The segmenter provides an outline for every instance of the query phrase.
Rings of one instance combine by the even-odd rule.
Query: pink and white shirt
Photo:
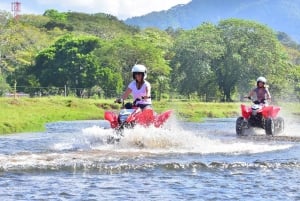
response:
[[[133,80],[133,81],[129,83],[128,88],[132,89],[131,90],[132,95],[134,100],[138,99],[138,98],[142,100],[136,102],[136,104],[149,105],[153,104],[152,103],[151,98],[142,99],[142,97],[150,97],[151,91],[151,86],[149,82],[145,80],[144,81],[144,82],[140,89],[137,89],[137,85],[135,80]],[[147,93],[148,90],[148,95]]]

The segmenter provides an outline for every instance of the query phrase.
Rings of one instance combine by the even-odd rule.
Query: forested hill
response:
[[[267,77],[269,87],[275,100],[300,100],[300,47],[292,41],[283,33],[276,35],[272,29],[265,25],[251,20],[235,19],[222,20],[216,23],[204,23],[191,30],[173,29],[162,30],[155,28],[142,29],[127,24],[113,16],[101,13],[95,14],[89,14],[73,12],[60,12],[51,9],[45,11],[44,15],[20,15],[17,20],[5,11],[0,11],[0,97],[21,92],[35,96],[66,95],[81,97],[101,97],[110,98],[120,96],[132,78],[131,69],[134,64],[139,63],[146,65],[148,74],[147,79],[151,84],[152,92],[151,97],[158,99],[172,97],[187,99],[188,98],[207,101],[233,101],[238,100],[252,88],[257,77],[262,75]]]
[[[223,19],[234,18],[253,20],[267,25],[276,31],[288,33],[287,34],[292,38],[299,43],[300,41],[300,0],[192,0],[191,2],[185,5],[178,5],[166,11],[155,12],[139,17],[128,18],[125,22],[128,24],[138,26],[142,28],[149,27],[157,27],[161,29],[165,29],[169,27],[177,28],[190,29],[198,26],[204,22],[211,22],[215,23]]]

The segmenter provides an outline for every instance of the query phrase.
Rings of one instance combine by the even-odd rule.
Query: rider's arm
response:
[[[252,96],[253,96],[255,91],[253,90],[251,90],[248,95],[248,99],[250,99],[251,101]]]
[[[269,91],[268,88],[264,88],[266,89],[266,95],[267,101],[271,102],[269,101],[271,101],[271,96]]]
[[[151,97],[151,88],[150,84],[146,86],[146,97],[143,97],[146,99]]]
[[[123,95],[119,98],[116,99],[116,102],[121,102],[126,99],[127,99],[127,98],[132,91],[130,88],[127,88]]]
[[[127,99],[127,98],[132,91],[130,88],[127,88],[123,95],[120,97],[124,100],[125,99]]]

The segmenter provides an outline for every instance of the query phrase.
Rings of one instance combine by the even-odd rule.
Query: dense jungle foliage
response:
[[[181,97],[204,101],[231,101],[238,100],[255,87],[257,76],[265,76],[268,80],[269,88],[275,100],[300,100],[300,58],[299,45],[290,40],[289,36],[284,33],[276,33],[268,27],[254,21],[235,19],[225,19],[216,24],[204,23],[191,30],[175,29],[170,28],[163,30],[152,28],[142,29],[127,25],[113,16],[101,13],[95,14],[90,14],[71,12],[59,12],[55,10],[48,10],[42,15],[21,15],[16,21],[8,12],[0,11],[0,96],[16,91],[28,93],[32,96],[51,95],[66,95],[104,97],[114,97],[119,96],[132,78],[131,69],[134,64],[139,63],[146,65],[148,69],[148,79],[152,85],[153,96],[158,100],[170,97]]]

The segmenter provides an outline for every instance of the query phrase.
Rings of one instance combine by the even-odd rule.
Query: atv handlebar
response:
[[[133,105],[136,105],[136,102],[139,101],[149,98],[152,98],[149,96],[143,96],[140,98],[138,98],[133,101]]]
[[[133,103],[137,103],[135,102],[142,100],[149,98],[151,98],[151,96],[141,96],[141,98],[138,98],[133,101]],[[113,102],[121,104],[122,103],[124,103],[124,99],[120,98],[118,98]]]
[[[261,101],[258,100],[254,100],[250,97],[252,96],[246,96],[243,98],[246,98],[250,100],[255,104],[266,104],[267,103],[266,99],[262,99]]]

